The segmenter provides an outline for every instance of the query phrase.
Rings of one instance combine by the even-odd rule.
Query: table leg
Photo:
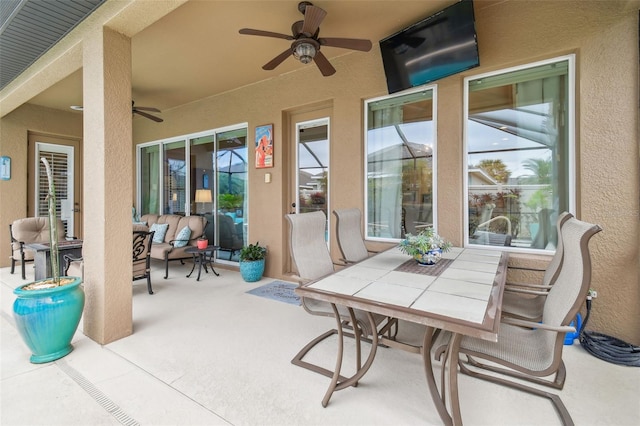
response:
[[[202,253],[199,254],[198,268],[198,272],[197,281],[201,280],[200,279],[202,266],[204,259],[204,254]]]
[[[438,390],[435,380],[431,358],[432,341],[435,330],[433,327],[426,327],[426,329],[423,344],[423,357],[427,382],[432,399],[441,418],[444,424],[448,426],[452,425],[453,421],[447,410],[446,406]],[[443,395],[445,390],[442,389]]]
[[[449,397],[454,425],[462,425],[462,421],[460,409],[458,390],[458,371],[459,349],[462,337],[462,334],[454,333],[451,338],[448,349],[449,377],[448,393]]]
[[[191,276],[195,269],[195,267],[197,260],[197,254],[195,253],[193,253],[193,266],[190,272],[186,277],[189,278]]]
[[[372,314],[368,312],[366,313],[371,329],[374,330],[371,340],[371,350],[366,362],[361,367],[360,363],[359,350],[358,352],[357,369],[354,375],[347,379],[339,382],[343,356],[344,346],[343,337],[344,339],[343,325],[339,313],[335,304],[331,304],[337,322],[338,340],[338,351],[336,365],[331,383],[323,399],[322,403],[323,407],[327,406],[333,392],[344,389],[351,386],[356,386],[358,382],[366,373],[372,364],[377,350],[378,342],[378,338],[375,321]],[[355,314],[352,308],[349,308],[350,315],[354,330],[354,334],[356,339],[356,345],[360,347],[360,330],[357,329],[357,324]]]
[[[208,263],[211,270],[216,276],[219,276],[219,273],[214,269],[213,264],[211,260],[214,255],[212,250],[211,255],[207,255],[205,252],[205,271],[207,270],[206,267],[207,263]]]

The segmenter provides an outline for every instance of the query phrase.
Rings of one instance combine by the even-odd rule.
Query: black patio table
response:
[[[212,272],[217,276],[219,276],[219,272],[218,274],[213,267],[213,264],[215,252],[220,246],[210,245],[203,249],[200,249],[196,247],[190,247],[185,250],[185,253],[190,253],[193,255],[193,259],[194,263],[191,272],[185,277],[189,278],[195,270],[196,263],[198,266],[198,275],[196,280],[199,281],[201,276],[201,270],[204,265],[205,272],[208,273],[207,264],[208,264]]]

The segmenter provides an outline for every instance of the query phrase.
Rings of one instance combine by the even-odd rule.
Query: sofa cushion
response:
[[[154,244],[155,243],[163,243],[168,229],[169,228],[169,224],[161,224],[155,223],[151,225],[150,230],[151,231],[155,232],[153,239]]]
[[[174,247],[178,248],[179,247],[183,247],[187,245],[189,241],[191,233],[191,228],[190,230],[189,226],[184,226],[178,233],[175,237]]]
[[[18,242],[12,242],[12,257],[16,260],[21,259],[20,242],[27,244],[32,243],[49,243],[50,235],[49,219],[45,217],[31,217],[16,220],[12,223],[11,230],[12,236]],[[64,241],[65,230],[63,222],[58,217],[57,221],[58,233],[58,237],[60,241]],[[24,250],[25,260],[33,260],[35,253],[31,250]]]
[[[191,216],[181,217],[179,222],[177,225],[177,230],[179,230],[186,226],[190,228],[191,232],[188,245],[195,246],[197,245],[196,240],[204,234],[204,230],[206,225],[206,219],[202,216],[195,216]]]

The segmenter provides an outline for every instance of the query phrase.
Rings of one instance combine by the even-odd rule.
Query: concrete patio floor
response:
[[[80,325],[73,342],[74,351],[58,361],[40,365],[29,364],[29,352],[17,333],[12,315],[13,289],[24,282],[18,273],[11,275],[9,268],[0,269],[1,325],[1,353],[0,424],[6,425],[426,425],[442,424],[428,393],[421,357],[389,348],[379,348],[374,364],[356,388],[349,388],[334,394],[327,408],[322,408],[321,401],[330,379],[291,364],[290,360],[305,343],[335,325],[332,319],[311,316],[300,307],[252,295],[247,291],[272,281],[267,277],[256,283],[244,283],[238,272],[217,268],[220,277],[204,273],[200,281],[185,277],[191,266],[172,265],[169,279],[164,280],[161,264],[154,264],[153,279],[154,295],[147,294],[144,280],[133,283],[134,334],[103,347],[85,336]],[[567,379],[564,390],[559,392],[576,425],[640,425],[640,369],[606,363],[588,354],[577,344],[565,346],[564,357],[567,368]],[[561,425],[551,403],[544,399],[461,375],[459,380],[462,415],[466,425]],[[313,351],[311,359],[331,367],[335,362],[335,340],[329,339]],[[347,338],[345,366],[353,365],[352,341]],[[401,324],[401,333],[417,331],[409,325]],[[33,268],[29,265],[28,274],[33,277]]]

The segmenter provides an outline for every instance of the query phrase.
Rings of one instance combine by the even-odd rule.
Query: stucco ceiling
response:
[[[268,1],[201,1],[188,2],[136,34],[132,36],[132,96],[137,105],[155,107],[165,110],[307,67],[315,67],[314,63],[305,66],[291,57],[273,71],[264,71],[261,67],[288,47],[291,42],[281,39],[242,35],[237,31],[244,27],[289,34],[292,23],[303,18],[297,9],[298,0]],[[325,0],[313,2],[328,13],[320,27],[320,37],[366,38],[373,42],[373,50],[367,53],[328,47],[321,48],[329,60],[341,55],[365,55],[376,54],[379,40],[455,2],[451,0],[424,0],[402,1],[390,0],[368,1]],[[48,107],[68,110],[69,105],[82,105],[82,71],[79,70],[33,98],[28,102]],[[504,0],[475,0],[476,16],[481,8],[490,7]],[[317,78],[333,78],[341,72],[339,68],[333,77],[323,77],[317,69]]]

